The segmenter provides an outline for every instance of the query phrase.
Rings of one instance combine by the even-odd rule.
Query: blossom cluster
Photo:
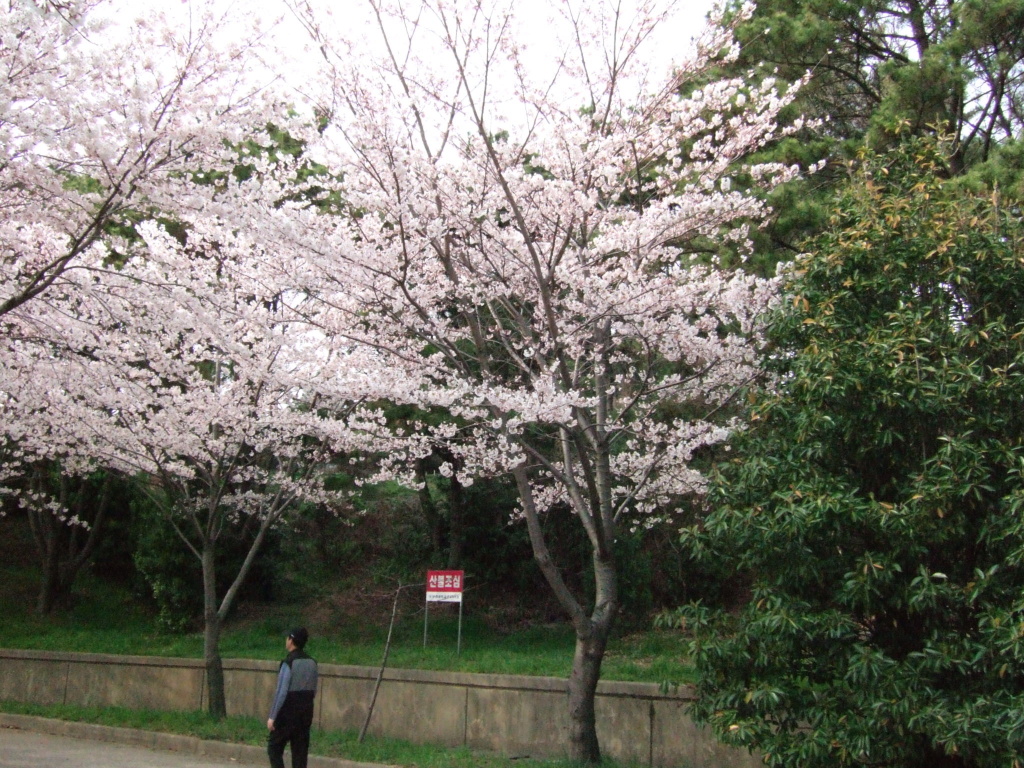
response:
[[[788,98],[776,82],[715,81],[715,64],[736,54],[728,29],[712,27],[688,59],[661,75],[644,68],[643,42],[663,17],[652,13],[635,22],[568,14],[575,41],[553,72],[534,73],[504,13],[480,4],[423,0],[424,14],[375,0],[380,39],[352,57],[355,42],[329,38],[308,3],[295,3],[322,54],[322,70],[296,95],[253,85],[254,46],[217,46],[215,18],[202,16],[187,36],[150,19],[99,51],[88,39],[103,34],[90,0],[75,0],[65,15],[15,2],[5,11],[4,27],[24,32],[3,43],[0,185],[0,302],[4,473],[16,473],[16,454],[60,459],[69,469],[99,465],[146,474],[188,508],[213,505],[274,520],[299,495],[326,501],[311,473],[341,454],[375,456],[370,481],[389,478],[415,484],[413,464],[443,444],[453,458],[440,469],[467,484],[482,475],[514,472],[526,513],[563,507],[578,515],[590,533],[612,536],[621,519],[654,518],[705,487],[693,459],[728,436],[721,410],[756,373],[760,323],[775,283],[720,265],[706,244],[742,244],[765,211],[761,191],[791,179],[798,169],[748,160],[756,151],[790,131],[776,122]],[[395,424],[380,403],[414,405],[425,417]],[[301,146],[301,152],[283,152],[273,124]],[[595,30],[621,30],[613,41],[588,36]]]

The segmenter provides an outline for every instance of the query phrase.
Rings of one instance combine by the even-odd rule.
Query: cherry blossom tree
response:
[[[17,474],[26,449],[33,407],[18,395],[31,391],[33,359],[70,346],[64,322],[91,301],[103,302],[104,273],[131,256],[131,233],[136,222],[158,214],[172,220],[182,203],[181,184],[167,184],[202,167],[222,167],[231,145],[257,126],[264,125],[275,108],[275,98],[252,73],[269,70],[256,67],[262,36],[257,20],[232,11],[232,24],[248,33],[233,41],[217,35],[225,20],[197,3],[184,23],[151,8],[127,11],[103,0],[13,0],[0,8],[0,203],[0,437],[0,482]],[[44,455],[58,455],[67,446],[42,445]]]
[[[662,77],[645,69],[645,47],[666,17],[645,3],[633,17],[617,5],[563,6],[561,20],[571,43],[547,71],[532,70],[515,17],[478,3],[423,2],[410,6],[370,0],[378,47],[331,35],[328,18],[306,3],[294,6],[324,55],[325,91],[308,91],[325,123],[307,136],[307,151],[328,171],[315,180],[322,204],[270,205],[283,195],[266,178],[238,197],[236,214],[261,222],[261,235],[307,301],[301,312],[340,353],[334,360],[351,398],[353,366],[365,372],[365,394],[449,415],[390,431],[390,449],[378,475],[416,483],[415,464],[441,444],[453,459],[442,468],[468,486],[478,475],[512,473],[538,565],[575,627],[577,642],[569,684],[569,750],[574,759],[600,760],[593,702],[603,656],[619,605],[615,541],[621,530],[663,519],[683,499],[704,493],[705,479],[693,462],[728,434],[723,413],[736,392],[757,373],[758,318],[774,295],[773,282],[717,267],[714,244],[746,239],[741,223],[761,216],[761,203],[739,189],[769,187],[793,177],[795,169],[744,160],[782,132],[774,120],[786,100],[771,80],[753,85],[735,79],[694,87],[717,62],[735,54],[728,31],[711,28],[690,58]],[[545,514],[571,514],[591,542],[593,598],[573,593],[550,553],[541,520]]]
[[[255,246],[243,235],[210,241],[200,227],[190,227],[184,243],[153,222],[139,225],[147,255],[105,275],[103,310],[66,324],[96,338],[95,344],[75,343],[78,354],[54,355],[44,361],[49,373],[46,439],[71,444],[94,464],[138,477],[138,485],[193,555],[202,573],[204,636],[209,711],[216,716],[226,715],[223,671],[219,649],[221,628],[269,532],[303,501],[330,505],[335,499],[322,488],[323,469],[331,457],[325,447],[325,435],[334,447],[345,446],[344,421],[335,409],[329,417],[317,411],[310,394],[317,379],[315,339],[303,339],[309,328],[284,321],[287,300],[274,285],[246,268],[245,254]],[[223,536],[246,520],[252,533],[245,559],[224,592],[218,592],[218,554]]]
[[[218,647],[220,627],[267,533],[300,498],[324,501],[312,476],[323,459],[309,425],[329,432],[339,421],[314,417],[309,400],[307,347],[279,316],[280,289],[248,266],[251,242],[221,231],[212,240],[191,214],[198,208],[209,214],[246,141],[260,138],[281,103],[266,86],[270,70],[259,65],[261,28],[235,7],[226,19],[195,3],[185,23],[146,10],[146,18],[112,20],[110,3],[88,0],[38,4],[17,0],[0,9],[4,39],[0,49],[0,206],[0,436],[4,451],[0,482],[41,463],[74,477],[98,467],[138,475],[202,566],[204,587],[205,652],[211,713],[224,714],[223,676]],[[257,526],[248,556],[224,595],[216,594],[217,541],[234,519],[248,516]],[[22,499],[58,517],[72,516],[60,497]],[[226,23],[233,28],[232,38],[217,34]]]

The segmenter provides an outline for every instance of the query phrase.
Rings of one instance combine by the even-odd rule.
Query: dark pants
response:
[[[288,722],[279,724],[275,721],[275,729],[269,732],[267,749],[271,768],[285,768],[283,757],[285,746],[290,743],[292,760],[292,768],[307,768],[307,761],[310,739],[310,732],[311,724]]]

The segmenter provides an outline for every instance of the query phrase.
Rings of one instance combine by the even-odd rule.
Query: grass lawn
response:
[[[0,611],[5,618],[0,624],[0,647],[22,649],[202,658],[202,632],[171,634],[159,632],[152,612],[119,587],[83,571],[76,583],[74,607],[42,617],[32,610],[39,579],[37,568],[0,563]],[[511,630],[476,614],[469,600],[462,621],[460,654],[456,652],[459,627],[456,612],[432,603],[428,620],[428,641],[425,648],[423,606],[411,595],[403,601],[387,663],[393,668],[568,677],[574,648],[574,635],[567,622],[518,626]],[[322,663],[379,666],[382,660],[390,614],[390,604],[385,618],[356,619],[333,616],[315,601],[301,606],[270,604],[247,605],[227,622],[221,641],[221,657],[278,660],[283,656],[283,633],[300,622],[312,629],[309,650]],[[614,636],[602,667],[602,679],[660,683],[692,683],[692,671],[686,660],[685,638],[677,631],[652,629],[642,632]],[[309,616],[321,616],[311,624]]]

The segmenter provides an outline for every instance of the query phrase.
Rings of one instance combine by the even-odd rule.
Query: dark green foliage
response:
[[[115,473],[100,471],[82,476],[68,475],[59,459],[37,460],[16,485],[15,493],[26,514],[42,574],[35,610],[42,614],[71,607],[74,601],[73,589],[79,572],[93,561],[98,545],[102,542],[118,492],[124,485],[124,480]]]
[[[1024,0],[758,0],[752,17],[738,24],[736,35],[742,49],[738,59],[724,73],[753,80],[772,75],[788,83],[809,78],[783,116],[784,122],[800,116],[822,124],[765,149],[765,156],[806,167],[817,160],[828,160],[825,170],[775,191],[770,201],[776,213],[767,227],[755,234],[759,266],[791,258],[801,238],[822,231],[829,195],[844,182],[842,167],[866,140],[876,151],[892,145],[909,129],[920,135],[941,134],[951,137],[945,146],[946,165],[953,175],[977,173],[983,181],[998,180],[1004,189],[1021,188],[1020,144],[1024,123]],[[742,3],[737,0],[731,6],[734,12]]]
[[[145,602],[155,606],[157,627],[161,632],[182,633],[202,627],[203,607],[202,570],[199,558],[189,550],[175,531],[165,510],[155,507],[152,498],[137,490],[131,502],[134,519],[134,548],[132,559],[137,575],[136,592]],[[228,523],[220,538],[218,556],[218,594],[222,594],[241,566],[252,539],[252,519]],[[271,559],[265,556],[257,559],[240,593],[240,599],[265,600],[271,597],[274,584]],[[264,549],[271,552],[275,549],[275,537],[270,535]]]
[[[457,567],[462,568],[472,577],[470,582],[493,594],[506,589],[519,594],[528,594],[544,589],[543,580],[533,558],[524,523],[512,523],[512,516],[518,505],[518,498],[511,480],[507,477],[478,479],[470,486],[462,489],[462,534],[461,557]]]
[[[110,498],[110,508],[104,528],[103,536],[99,539],[92,559],[91,570],[95,575],[117,582],[126,587],[132,586],[138,578],[133,562],[135,543],[132,503],[134,491],[134,484],[131,478],[118,475],[109,490]]]
[[[563,611],[552,599],[533,557],[525,526],[513,519],[519,501],[508,478],[480,478],[459,491],[461,518],[453,528],[451,479],[435,473],[425,475],[433,509],[426,514],[422,493],[391,484],[360,487],[353,498],[356,512],[339,517],[320,507],[304,509],[289,522],[288,531],[261,555],[262,567],[272,574],[274,601],[329,597],[339,591],[363,596],[392,594],[397,584],[422,584],[427,570],[450,567],[464,569],[467,577],[466,610],[500,626],[511,620],[517,629],[535,622],[563,621]],[[689,583],[702,594],[709,588],[703,567],[690,568],[674,538],[663,529],[625,533],[618,545],[622,550],[622,610],[619,631],[649,628],[651,614],[676,600]],[[584,534],[565,508],[545,514],[544,527],[569,585],[581,596],[589,595],[592,580],[590,556]],[[459,560],[451,560],[453,536],[461,536]],[[337,487],[351,485],[351,477],[337,475]],[[169,578],[180,579],[179,570],[173,567],[164,571]]]
[[[120,584],[83,572],[77,592],[79,598],[72,609],[41,617],[32,608],[40,572],[32,552],[30,532],[23,513],[0,518],[0,614],[0,647],[43,650],[203,658],[203,634],[168,634],[157,630],[155,613]],[[388,663],[390,667],[566,677],[575,636],[563,621],[537,622],[534,603],[547,595],[538,585],[531,590],[507,589],[500,612],[490,600],[499,590],[485,596],[475,590],[467,594],[462,631],[461,655],[455,652],[458,630],[457,613],[440,611],[440,603],[431,606],[428,647],[423,648],[423,592],[404,590]],[[241,602],[238,613],[227,620],[220,648],[226,658],[280,659],[283,633],[300,621],[310,627],[318,658],[322,663],[379,666],[387,633],[394,590],[379,589],[377,604],[361,601],[336,614],[333,610],[353,592],[351,585],[336,581],[317,583],[323,594],[294,594],[274,603]],[[613,640],[602,670],[607,679],[653,682],[668,679],[689,680],[683,640],[676,631],[646,632]],[[280,567],[289,571],[300,563],[286,557]]]
[[[373,584],[383,584],[389,587],[396,582],[407,584],[424,580],[430,552],[430,540],[425,521],[419,511],[415,492],[393,483],[386,483],[375,486],[364,486],[355,500],[357,508],[364,513],[354,524],[358,549],[352,551],[355,560],[347,565],[359,569],[360,573],[369,575]]]
[[[186,549],[168,521],[155,511],[143,507],[145,500],[139,497],[134,505],[137,522],[137,535],[133,563],[140,576],[138,591],[144,600],[155,605],[157,611],[156,624],[161,632],[180,633],[194,629],[201,623],[203,600],[202,584],[198,560]]]
[[[953,137],[946,155],[956,172],[988,159],[997,147],[1020,136],[1024,90],[1024,41],[1019,33],[1024,23],[1024,4],[1019,0],[760,0],[751,19],[739,26],[738,37],[744,49],[738,67],[759,67],[792,82],[810,72],[811,79],[795,106],[811,117],[829,119],[823,134],[842,142],[868,135],[880,145],[895,139],[890,127],[905,123],[917,134],[937,130]]]
[[[704,527],[686,532],[685,541],[705,562],[749,575],[752,591],[736,615],[697,604],[683,610],[700,676],[697,714],[730,743],[761,749],[772,766],[1018,767],[1024,750],[1024,279],[1024,228],[1019,209],[993,195],[973,197],[945,178],[945,153],[928,141],[913,140],[865,164],[838,203],[832,225],[792,267],[773,324],[771,366],[778,377],[775,388],[756,394],[750,409],[751,427],[736,445],[737,457],[722,467]]]

